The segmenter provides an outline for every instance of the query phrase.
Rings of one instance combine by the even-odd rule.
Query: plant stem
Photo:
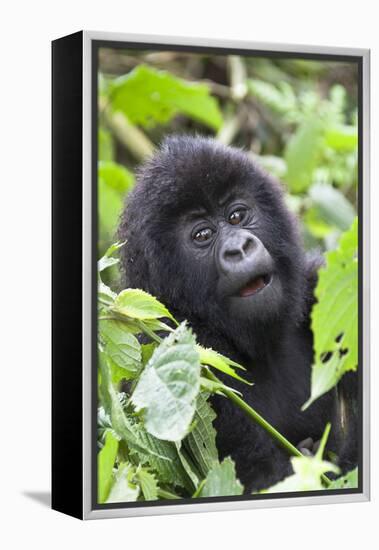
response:
[[[225,387],[222,391],[227,397],[251,418],[254,422],[260,426],[292,456],[302,457],[303,456],[301,452],[277,430],[256,411],[242,399],[232,391]],[[206,374],[212,381],[220,383],[220,381],[213,373],[208,370]],[[326,486],[330,485],[330,480],[322,473],[322,479]]]
[[[160,488],[159,487],[157,492],[159,497],[163,499],[180,499],[181,497],[163,489]]]
[[[141,329],[146,334],[154,341],[160,344],[163,340],[163,339],[152,330],[147,327],[143,321],[139,320],[137,322]]]

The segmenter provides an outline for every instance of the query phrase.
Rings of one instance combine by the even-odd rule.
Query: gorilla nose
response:
[[[260,239],[246,230],[240,229],[225,239],[219,251],[218,259],[220,268],[226,279],[221,276],[220,280],[222,285],[238,287],[256,276],[268,275],[272,272],[273,266],[272,258]]]
[[[221,251],[220,259],[223,267],[230,268],[232,264],[236,264],[248,258],[253,255],[258,246],[258,241],[254,237],[254,236],[247,232],[242,232],[229,238],[225,243]]]

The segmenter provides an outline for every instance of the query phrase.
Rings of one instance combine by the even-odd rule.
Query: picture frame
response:
[[[52,336],[52,508],[81,519],[94,519],[159,514],[248,509],[267,507],[365,501],[369,499],[370,473],[370,357],[369,353],[370,313],[370,251],[369,216],[370,194],[369,154],[369,97],[370,53],[364,49],[249,42],[176,37],[150,36],[88,31],[82,31],[54,41],[52,45],[52,183],[53,238],[52,269],[53,290]],[[98,430],[98,360],[97,349],[98,327],[97,311],[98,211],[98,144],[99,52],[102,48],[133,51],[139,54],[145,51],[251,57],[266,59],[298,59],[354,63],[357,68],[357,117],[358,139],[357,143],[358,285],[358,358],[357,379],[359,413],[357,422],[359,455],[358,486],[353,489],[336,488],[331,490],[279,493],[260,493],[193,498],[122,501],[98,502],[97,434]]]

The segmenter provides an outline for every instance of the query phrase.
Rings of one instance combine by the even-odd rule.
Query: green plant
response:
[[[115,294],[101,279],[103,271],[115,265],[118,260],[112,256],[122,244],[112,246],[98,263],[99,303],[99,378],[99,413],[98,496],[99,502],[115,502],[164,498],[199,497],[242,494],[243,488],[236,477],[233,461],[229,458],[220,463],[215,442],[216,434],[212,423],[215,415],[208,400],[211,393],[218,393],[233,401],[252,421],[257,423],[294,458],[295,475],[282,486],[298,490],[321,489],[329,486],[330,482],[324,473],[337,470],[333,464],[321,461],[327,435],[315,458],[306,457],[239,396],[236,391],[219,380],[213,371],[218,370],[238,380],[244,380],[237,370],[244,371],[243,367],[211,349],[206,349],[197,344],[195,336],[185,323],[179,325],[164,305],[141,289],[127,289]],[[140,343],[142,333],[147,337],[148,343]],[[340,482],[345,486],[351,482],[350,477]]]

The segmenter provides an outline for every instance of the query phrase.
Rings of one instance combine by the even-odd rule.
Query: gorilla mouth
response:
[[[268,285],[270,284],[272,277],[268,274],[264,274],[266,275],[261,275],[254,278],[247,283],[239,292],[240,297],[248,297],[258,293],[262,290]]]

